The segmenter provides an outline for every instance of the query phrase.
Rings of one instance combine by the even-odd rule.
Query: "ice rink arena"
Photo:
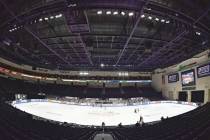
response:
[[[148,102],[137,105],[139,104],[133,105],[118,104],[108,105],[89,105],[84,103],[81,105],[69,104],[71,103],[65,104],[60,101],[48,100],[40,100],[24,101],[17,102],[15,101],[11,104],[15,107],[21,110],[34,115],[40,117],[47,119],[61,122],[65,122],[82,125],[97,126],[101,126],[103,121],[107,126],[116,126],[121,123],[124,125],[133,125],[139,121],[140,116],[144,117],[143,118],[145,123],[156,121],[160,121],[161,117],[168,118],[166,117],[171,117],[188,112],[196,108],[198,106],[194,103],[181,102],[171,101]]]
[[[0,0],[0,140],[210,140],[210,0]]]

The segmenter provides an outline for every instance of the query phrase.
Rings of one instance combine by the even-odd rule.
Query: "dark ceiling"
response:
[[[35,66],[53,69],[74,70],[116,70],[139,71],[151,71],[157,68],[163,68],[177,63],[187,59],[205,50],[209,49],[210,27],[210,0],[127,0],[32,0],[0,0],[0,56],[20,64],[27,64]]]

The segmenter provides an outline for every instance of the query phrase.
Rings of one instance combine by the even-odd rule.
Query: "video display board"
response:
[[[182,86],[192,86],[196,84],[195,75],[195,70],[193,69],[191,70],[185,71],[181,73]]]
[[[168,83],[173,83],[179,81],[179,74],[177,73],[173,74],[168,75]]]
[[[208,64],[198,67],[197,68],[197,77],[199,78],[207,76],[210,76],[210,64]]]

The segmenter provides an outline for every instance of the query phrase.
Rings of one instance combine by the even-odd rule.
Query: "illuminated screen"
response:
[[[173,83],[179,81],[179,74],[178,73],[174,74],[168,75],[168,83]]]
[[[188,71],[182,72],[181,75],[182,82],[182,86],[191,86],[195,85],[195,71],[194,70],[190,70]]]
[[[204,65],[197,68],[197,77],[199,78],[203,77],[208,76],[210,75],[210,64],[206,65]]]

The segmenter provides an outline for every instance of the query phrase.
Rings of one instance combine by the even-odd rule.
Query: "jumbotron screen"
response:
[[[193,70],[187,70],[189,71],[182,72],[181,75],[182,82],[182,86],[191,86],[195,85],[195,71]]]
[[[168,75],[168,83],[173,83],[179,81],[179,74],[177,72],[176,74],[172,74]]]
[[[199,78],[203,77],[208,76],[210,75],[210,64],[206,64],[208,65],[204,65],[197,68],[197,77]]]

